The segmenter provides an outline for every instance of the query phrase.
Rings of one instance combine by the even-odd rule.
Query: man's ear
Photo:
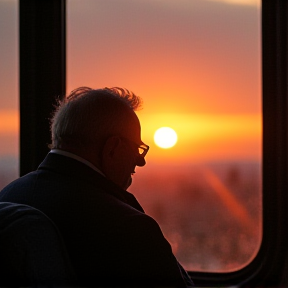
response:
[[[111,159],[113,160],[115,155],[116,155],[119,153],[118,148],[119,148],[121,143],[121,139],[119,137],[115,136],[112,136],[108,138],[105,143],[102,150],[102,160],[106,160],[106,161]]]

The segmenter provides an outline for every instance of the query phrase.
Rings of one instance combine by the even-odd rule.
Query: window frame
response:
[[[51,116],[55,102],[56,97],[64,97],[66,88],[66,0],[60,0],[39,1],[35,0],[27,0],[25,1],[19,1],[19,15],[20,71],[20,176],[36,169],[49,151],[48,146],[50,143],[50,125],[48,120]]]
[[[262,0],[262,45],[263,141],[263,237],[260,249],[254,260],[241,270],[229,273],[189,272],[197,286],[237,285],[242,286],[273,286],[288,285],[288,280],[285,271],[288,267],[288,252],[286,246],[288,239],[287,225],[288,213],[287,190],[288,186],[287,167],[288,162],[287,115],[288,110],[287,101],[287,60],[288,2],[280,0]],[[65,94],[66,80],[66,0],[51,0],[47,1],[27,0],[19,2],[20,60],[20,174],[22,175],[36,169],[47,153],[50,140],[49,123],[47,119],[51,116],[56,95],[62,98]]]

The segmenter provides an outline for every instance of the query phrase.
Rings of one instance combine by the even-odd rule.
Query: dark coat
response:
[[[4,188],[0,194],[0,201],[12,202],[29,205],[42,211],[56,224],[62,235],[78,279],[77,285],[91,285],[96,286],[100,285],[113,286],[129,285],[138,286],[144,285],[163,286],[174,286],[181,287],[185,284],[176,259],[172,253],[170,245],[163,235],[156,221],[144,213],[143,209],[132,194],[121,189],[116,185],[83,163],[61,155],[49,153],[38,169],[16,180]]]

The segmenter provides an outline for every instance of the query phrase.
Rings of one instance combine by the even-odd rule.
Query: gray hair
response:
[[[137,96],[132,92],[126,89],[117,87],[107,88],[94,90],[88,87],[79,87],[71,92],[65,100],[60,100],[51,120],[51,129],[52,143],[49,148],[60,148],[63,143],[71,145],[79,145],[84,146],[93,144],[100,145],[109,135],[118,134],[125,128],[131,116],[129,112],[138,110],[141,106],[142,102],[141,98]]]

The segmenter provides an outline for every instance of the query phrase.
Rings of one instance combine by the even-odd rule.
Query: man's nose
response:
[[[140,167],[144,166],[146,163],[145,158],[140,156],[137,158],[137,162],[136,165]]]

